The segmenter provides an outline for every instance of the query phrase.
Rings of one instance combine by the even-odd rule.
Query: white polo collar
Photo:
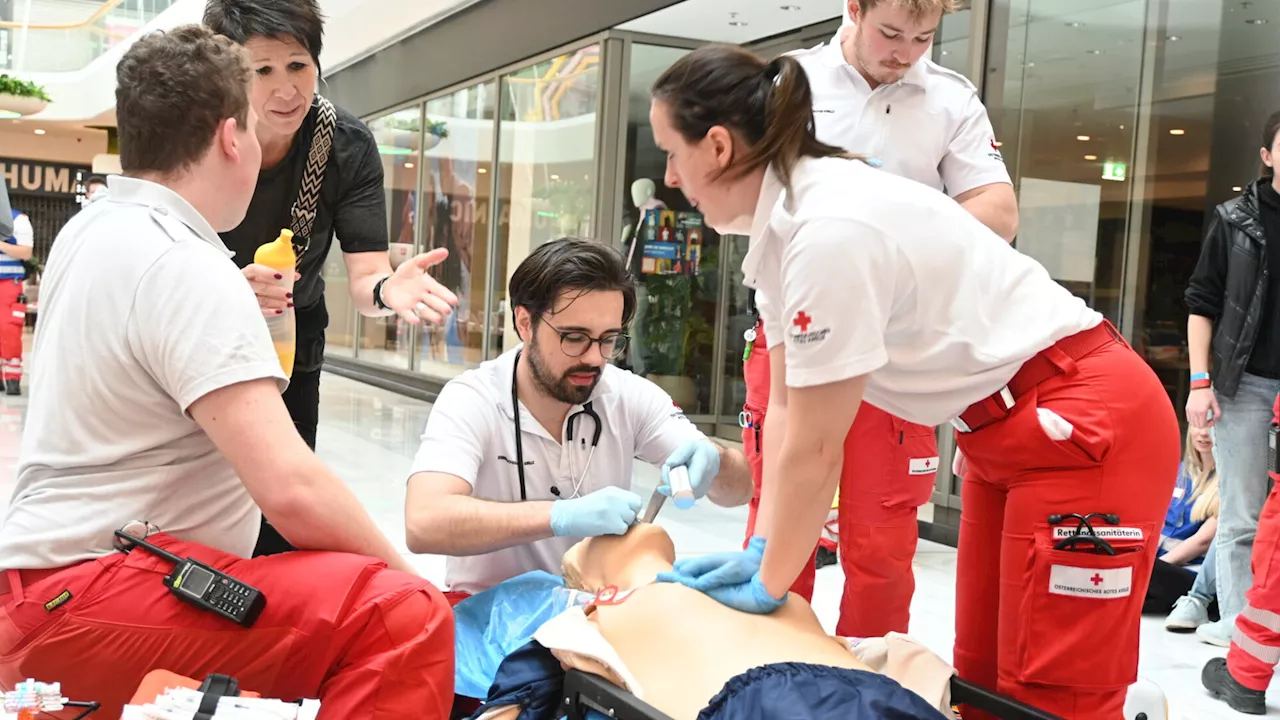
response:
[[[767,243],[766,235],[769,229],[769,225],[779,206],[785,202],[784,193],[786,189],[772,164],[765,171],[751,227],[748,251],[743,261],[744,280],[746,285],[754,288],[761,258]],[[803,158],[797,166],[804,162]]]
[[[107,179],[108,189],[104,202],[139,205],[150,208],[153,214],[174,218],[182,223],[203,240],[231,258],[235,254],[228,249],[218,234],[201,214],[185,199],[168,187],[151,181],[120,175],[112,175]]]
[[[501,385],[498,389],[497,398],[498,406],[507,420],[514,420],[514,410],[512,404],[512,381],[516,366],[516,357],[524,348],[523,344],[519,344],[496,359],[495,377]],[[612,377],[613,373],[618,371],[616,367],[610,365],[606,365],[597,384],[587,402],[593,402],[599,400],[602,396],[613,393],[614,383]],[[571,407],[570,413],[575,412],[583,407],[580,405]]]
[[[841,45],[842,27],[824,49],[821,56],[825,64],[834,68],[845,68],[849,72],[854,74],[864,84],[869,85],[858,69],[846,61]],[[922,88],[926,87],[928,80],[928,75],[924,65],[928,61],[922,56],[895,85],[914,85]]]

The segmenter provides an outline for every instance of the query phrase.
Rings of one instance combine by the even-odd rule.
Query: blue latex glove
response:
[[[691,488],[696,499],[705,497],[719,471],[720,465],[720,457],[718,447],[706,439],[689,440],[676,448],[666,460],[662,468],[662,484],[656,489],[666,496],[671,497],[669,468],[682,465],[688,469]]]
[[[754,536],[749,542],[746,550],[739,552],[720,553],[678,561],[672,571],[658,575],[657,581],[678,583],[704,593],[724,605],[745,612],[757,614],[766,614],[775,610],[785,602],[785,593],[782,599],[772,597],[763,584],[759,575],[766,539]]]
[[[758,572],[744,583],[724,585],[701,591],[711,598],[730,608],[751,614],[769,614],[784,604],[786,597],[780,599],[772,597],[766,589]],[[682,575],[676,582],[692,587]],[[659,581],[663,581],[663,577],[659,576]]]
[[[762,563],[765,541],[763,537],[752,537],[745,551],[724,552],[677,560],[671,572],[659,574],[658,582],[676,582],[705,593],[721,587],[740,585],[749,581],[758,574]]]
[[[555,501],[552,506],[550,524],[554,536],[594,537],[607,534],[618,535],[625,534],[630,526],[635,523],[642,506],[642,499],[634,493],[617,487],[610,486],[582,497]]]

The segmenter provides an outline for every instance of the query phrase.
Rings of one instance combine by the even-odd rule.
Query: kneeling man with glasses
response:
[[[708,441],[658,385],[609,364],[627,348],[626,328],[636,308],[636,287],[619,252],[593,241],[566,237],[540,246],[521,263],[511,278],[508,297],[522,345],[448,382],[433,405],[407,486],[406,539],[411,552],[449,555],[446,581],[452,603],[527,571],[540,570],[558,574],[565,551],[584,537],[623,533],[638,520],[643,500],[631,490],[634,458],[662,467],[664,494],[670,494],[669,469],[685,466],[694,499],[706,497],[721,507],[748,503],[754,486],[743,454]]]

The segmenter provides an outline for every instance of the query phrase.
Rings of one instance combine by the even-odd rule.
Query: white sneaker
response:
[[[1190,632],[1209,622],[1207,607],[1200,599],[1190,595],[1184,595],[1177,600],[1173,609],[1165,621],[1165,629],[1174,632]]]
[[[1212,645],[1225,648],[1230,646],[1234,627],[1234,618],[1204,624],[1196,628],[1196,635],[1203,642]]]

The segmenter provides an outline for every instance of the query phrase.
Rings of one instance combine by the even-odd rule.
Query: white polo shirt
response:
[[[16,489],[0,530],[0,568],[54,568],[112,553],[113,531],[133,520],[149,521],[172,535],[249,558],[259,532],[260,512],[228,462],[186,411],[196,400],[219,388],[261,378],[276,378],[283,390],[286,382],[255,297],[219,237],[198,212],[170,189],[143,180],[112,176],[109,196],[76,214],[57,235],[41,284],[41,311],[34,342],[29,406],[21,446]]]
[[[436,472],[458,476],[472,485],[472,497],[499,502],[519,502],[521,498],[516,462],[512,386],[517,348],[460,375],[446,384],[433,405],[411,473]],[[660,387],[645,379],[609,364],[589,400],[603,425],[600,441],[579,492],[580,497],[609,486],[631,488],[634,458],[658,466],[684,441],[705,438]],[[583,406],[570,408],[562,434],[565,444],[557,443],[521,403],[520,416],[527,499],[531,501],[557,500],[550,490],[554,484],[567,499],[586,465],[594,426],[586,415],[574,420],[574,443],[568,443],[568,422]],[[477,593],[514,576],[538,569],[559,575],[564,553],[582,537],[554,537],[482,555],[447,559],[446,584],[451,591]]]
[[[786,343],[786,374],[788,387],[816,386],[870,374],[865,399],[890,413],[919,424],[937,425],[956,417],[971,404],[1002,389],[1026,360],[1063,338],[1098,325],[1103,317],[1054,281],[1040,264],[1015,250],[945,195],[854,160],[805,158],[792,173],[792,192],[786,192],[772,169],[766,174],[743,266],[746,284],[755,288],[769,344]]]
[[[975,188],[996,183],[1012,184],[989,119],[975,87],[963,76],[922,57],[899,81],[872,89],[866,79],[843,58],[839,31],[829,43],[791,53],[806,70],[813,94],[815,129],[818,139],[856,154],[880,160],[885,171],[923,183],[954,197]]]

